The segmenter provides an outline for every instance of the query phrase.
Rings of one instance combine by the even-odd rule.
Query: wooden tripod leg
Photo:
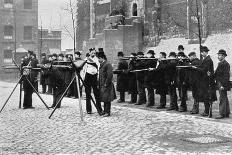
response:
[[[31,86],[37,95],[43,103],[48,110],[49,110],[49,107],[48,106],[42,98],[33,85],[27,77],[25,76],[27,81],[28,81]]]
[[[20,83],[23,76],[21,76],[19,80],[11,92],[9,96],[5,102],[3,106],[0,111],[0,114],[4,108],[12,95],[17,87],[19,83]]]
[[[75,74],[77,86],[78,97],[79,105],[80,113],[81,121],[84,121],[83,117],[83,113],[81,100],[80,87],[79,83],[80,81],[78,76],[76,72],[75,73]]]
[[[73,77],[73,78],[69,84],[64,92],[56,104],[52,112],[49,117],[49,119],[50,119],[57,108],[58,103],[61,101],[68,90],[75,79],[77,77]]]

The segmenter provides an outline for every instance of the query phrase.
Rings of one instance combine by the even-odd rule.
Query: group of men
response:
[[[227,55],[226,50],[219,50],[217,54],[219,62],[216,70],[214,72],[214,67],[213,62],[208,53],[209,49],[205,46],[200,46],[200,52],[203,59],[198,59],[195,52],[190,52],[187,57],[184,52],[184,47],[179,44],[177,54],[174,52],[170,52],[168,58],[165,52],[159,52],[159,58],[155,58],[155,54],[153,50],[149,50],[144,57],[144,52],[132,53],[130,57],[124,57],[123,52],[118,52],[118,56],[119,60],[117,69],[113,72],[117,75],[117,91],[121,92],[118,102],[125,102],[125,91],[132,95],[130,103],[134,103],[136,105],[146,104],[147,108],[155,105],[155,93],[160,95],[159,105],[155,108],[160,109],[166,109],[166,95],[170,95],[170,106],[165,110],[175,110],[181,112],[187,112],[187,107],[186,101],[188,98],[187,91],[191,89],[194,102],[193,107],[190,114],[199,114],[199,102],[203,102],[205,107],[204,111],[201,115],[205,117],[212,117],[212,103],[217,100],[216,91],[217,89],[220,95],[219,100],[219,115],[215,118],[219,119],[229,117],[230,111],[229,103],[227,93],[230,89],[230,64],[224,59]],[[178,106],[177,88],[179,93],[180,103]]]
[[[94,48],[91,48],[87,54],[84,60],[81,59],[81,53],[75,51],[74,58],[70,55],[65,55],[65,58],[63,54],[53,54],[47,58],[45,52],[41,56],[41,64],[38,63],[38,60],[33,57],[35,54],[31,51],[28,52],[28,56],[22,61],[22,69],[28,71],[24,77],[30,80],[23,79],[24,97],[24,101],[23,105],[24,109],[34,108],[32,105],[33,86],[35,84],[38,92],[38,71],[36,71],[32,68],[41,68],[40,73],[40,83],[42,86],[42,93],[49,93],[53,94],[53,105],[49,108],[60,108],[61,106],[62,96],[68,86],[70,86],[66,94],[68,97],[72,96],[78,99],[77,84],[76,76],[79,76],[80,96],[82,96],[82,87],[85,86],[86,100],[86,108],[87,114],[92,114],[91,99],[95,104],[96,108],[99,114],[105,117],[110,116],[111,110],[111,103],[116,97],[114,86],[112,81],[113,77],[113,72],[112,65],[108,62],[105,54],[102,48],[100,48],[98,54]],[[83,60],[81,67],[76,65],[75,66],[76,62]],[[91,95],[91,90],[93,89],[94,96],[95,100],[94,101]],[[100,102],[104,102],[104,110],[102,107]],[[30,81],[33,85],[30,85],[28,82]],[[48,91],[45,90],[48,86]]]

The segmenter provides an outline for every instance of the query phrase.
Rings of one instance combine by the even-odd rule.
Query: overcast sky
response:
[[[62,50],[64,50],[68,48],[73,48],[73,42],[72,38],[68,34],[64,27],[65,26],[70,30],[68,31],[72,31],[71,27],[72,25],[71,18],[70,14],[66,11],[63,9],[66,8],[66,3],[70,0],[38,0],[39,4],[39,11],[38,20],[39,28],[41,25],[41,20],[42,22],[42,26],[43,28],[52,29],[61,29],[62,31],[62,47],[61,45]]]

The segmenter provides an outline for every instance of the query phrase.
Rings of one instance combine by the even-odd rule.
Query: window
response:
[[[137,4],[135,2],[133,5],[132,12],[132,16],[137,16]]]
[[[32,26],[24,26],[24,40],[32,40]]]
[[[32,0],[24,0],[24,9],[32,9]]]
[[[13,0],[4,0],[4,8],[13,8]]]
[[[3,59],[4,57],[4,63],[12,63],[12,50],[9,50],[7,49],[3,51],[3,57],[4,55]]]
[[[13,39],[13,26],[9,25],[5,25],[7,26],[4,26],[4,39]]]

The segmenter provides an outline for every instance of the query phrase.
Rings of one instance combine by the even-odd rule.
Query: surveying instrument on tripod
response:
[[[12,95],[16,89],[19,84],[20,86],[19,104],[19,108],[21,108],[22,92],[22,84],[24,87],[24,109],[30,108],[34,108],[32,106],[32,95],[34,91],[40,99],[48,110],[49,110],[49,108],[45,102],[39,94],[37,88],[36,90],[35,81],[37,77],[37,73],[40,69],[41,68],[36,68],[37,63],[34,63],[34,59],[33,61],[30,56],[34,53],[32,51],[28,51],[28,58],[24,59],[20,67],[17,63],[16,63],[14,59],[13,60],[14,63],[17,68],[20,72],[20,76],[18,81],[5,102],[0,111],[0,114],[8,102]]]

